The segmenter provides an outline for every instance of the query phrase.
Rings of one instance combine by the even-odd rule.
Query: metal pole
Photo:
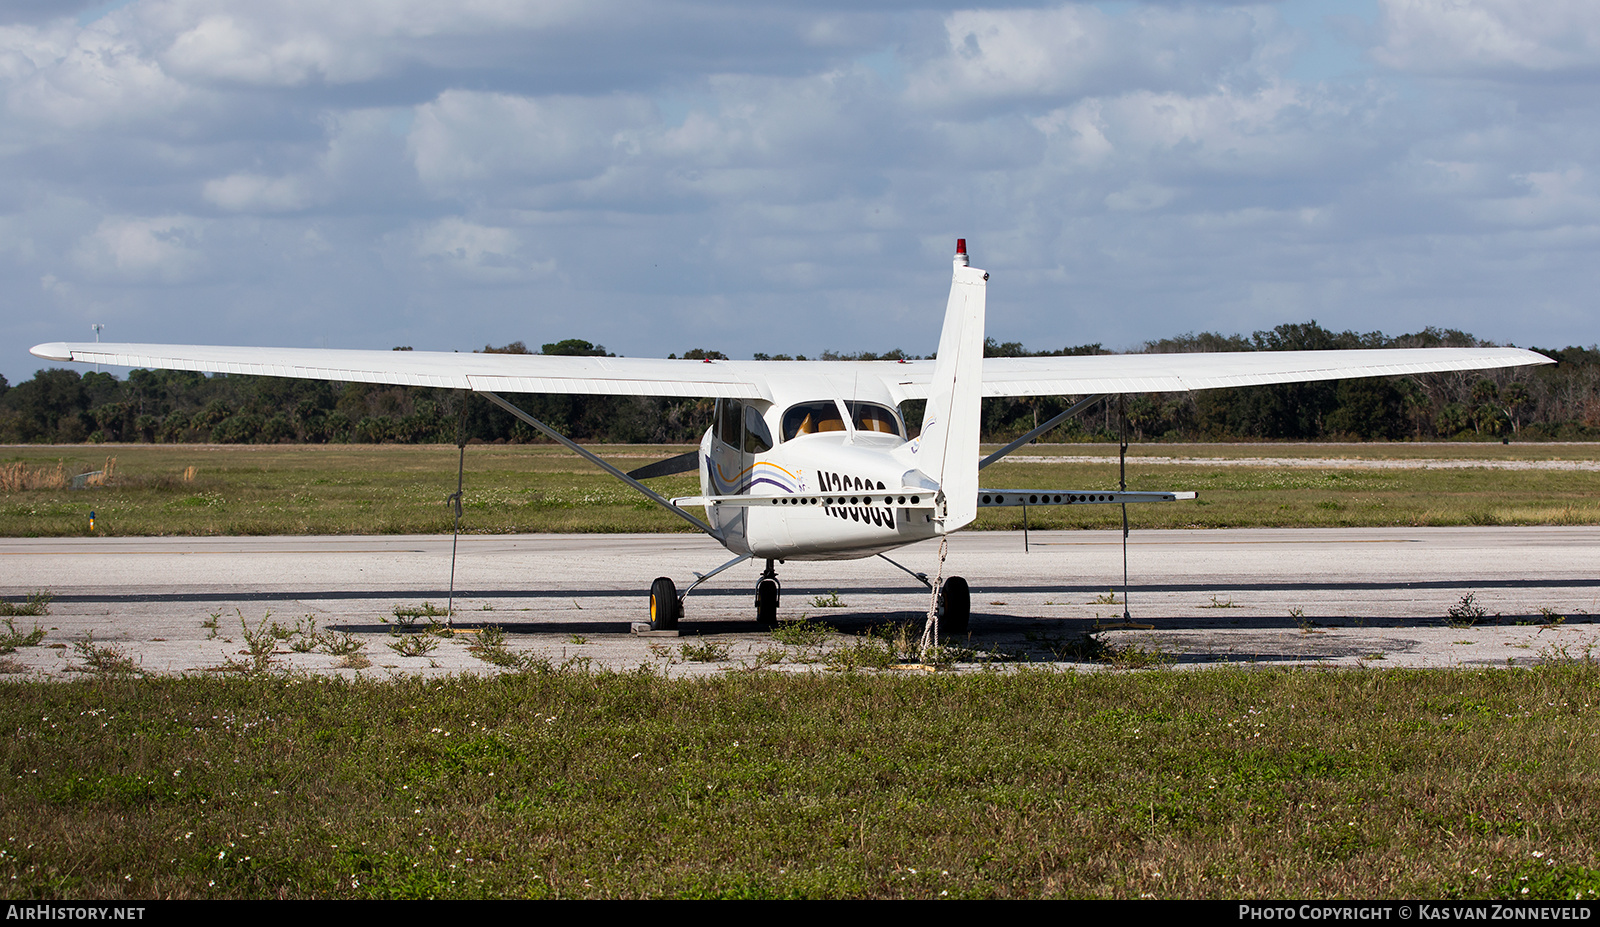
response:
[[[454,532],[453,537],[449,589],[449,595],[447,603],[447,625],[453,627],[453,597],[460,523],[462,512],[464,477],[465,424],[466,404],[469,394],[463,392],[459,394],[461,404],[458,416],[458,486],[456,491],[449,499],[447,504],[453,503],[454,511]]]
[[[1126,424],[1124,394],[1118,394],[1119,429],[1119,491],[1123,492],[1127,489],[1125,475],[1126,455],[1128,447],[1126,432]],[[1121,507],[1123,534],[1122,545],[1124,603],[1124,621],[1131,621],[1131,613],[1129,609],[1128,550],[1129,527],[1126,502]]]

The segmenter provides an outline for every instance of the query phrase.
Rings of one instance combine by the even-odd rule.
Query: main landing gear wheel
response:
[[[939,630],[941,635],[948,637],[968,634],[970,614],[970,590],[966,580],[958,576],[953,576],[944,580],[939,594]]]
[[[677,596],[674,582],[670,578],[662,577],[655,580],[651,586],[649,606],[650,612],[650,625],[652,630],[671,630],[677,627],[681,609],[681,604]]]
[[[781,588],[777,578],[773,559],[768,559],[757,585],[755,601],[757,621],[761,626],[771,626],[776,624]]]
[[[776,579],[768,578],[762,578],[758,583],[755,599],[756,615],[758,623],[763,626],[771,626],[776,624],[780,597],[780,588]]]

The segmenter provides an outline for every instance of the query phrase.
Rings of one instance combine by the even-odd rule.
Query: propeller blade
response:
[[[698,470],[699,465],[698,457],[699,451],[695,450],[644,466],[627,473],[630,478],[641,480]]]

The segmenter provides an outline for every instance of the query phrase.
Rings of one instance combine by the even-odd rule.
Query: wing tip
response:
[[[64,362],[69,362],[73,360],[71,349],[67,343],[60,342],[38,344],[30,349],[30,354],[48,360]]]

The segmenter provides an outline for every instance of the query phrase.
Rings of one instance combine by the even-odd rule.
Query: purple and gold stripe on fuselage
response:
[[[750,493],[756,485],[766,484],[774,486],[785,493],[804,492],[802,480],[793,473],[769,461],[759,461],[729,477],[713,459],[710,470],[714,489],[718,494],[733,495]]]

